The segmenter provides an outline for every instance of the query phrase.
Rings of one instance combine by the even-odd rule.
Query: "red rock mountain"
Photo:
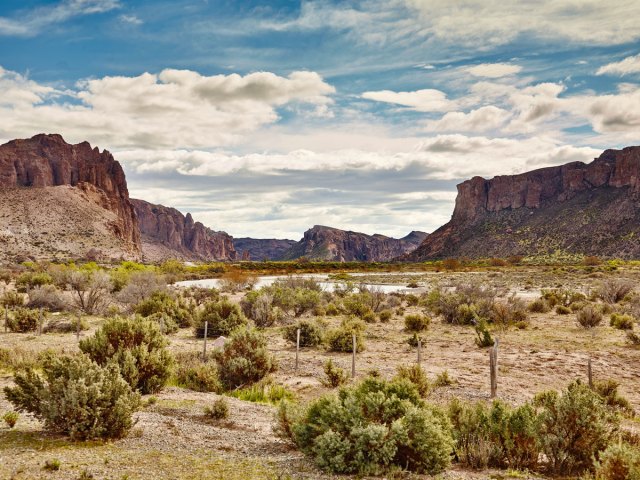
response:
[[[112,213],[107,223],[109,232],[121,243],[122,254],[129,258],[138,258],[140,254],[140,235],[134,210],[129,198],[125,176],[121,166],[107,150],[100,152],[98,148],[93,148],[86,142],[75,145],[67,144],[60,135],[39,134],[29,139],[10,141],[0,147],[0,191],[5,195],[10,195],[11,190],[23,187],[38,188],[48,188],[60,186],[72,186],[88,193],[83,198],[99,204],[103,209]],[[47,205],[42,205],[39,215],[47,216]],[[87,248],[92,248],[91,242],[87,242]]]
[[[297,243],[295,240],[281,239],[257,239],[246,237],[241,238],[233,238],[234,247],[238,255],[242,255],[243,260],[261,261],[265,259],[272,260],[277,260],[281,258],[287,250]]]
[[[143,255],[146,261],[157,261],[169,258],[179,258],[187,260],[218,261],[223,260],[235,260],[237,256],[232,237],[224,232],[217,232],[205,227],[202,223],[194,221],[190,213],[185,215],[173,208],[152,204],[143,200],[132,199],[138,219],[142,240]]]
[[[477,176],[459,184],[455,207],[451,220],[426,238],[422,245],[402,259],[418,261],[449,257],[481,257],[519,255],[542,255],[558,252],[628,258],[640,258],[640,147],[636,146],[617,150],[606,150],[590,164],[575,162],[560,166],[540,169],[517,175],[499,176],[489,180]]]
[[[423,232],[412,232],[402,239],[397,239],[378,234],[370,235],[323,226],[317,225],[304,233],[303,239],[292,247],[282,255],[282,259],[288,260],[303,257],[315,260],[344,261],[387,261],[414,250],[427,235]]]

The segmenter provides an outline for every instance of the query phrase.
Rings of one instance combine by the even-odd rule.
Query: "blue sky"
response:
[[[239,236],[298,238],[313,224],[400,236],[414,229],[432,231],[450,218],[457,183],[475,174],[489,177],[574,161],[589,161],[602,150],[640,143],[640,3],[634,1],[557,0],[534,2],[482,0],[296,1],[264,2],[243,1],[5,0],[0,5],[0,140],[28,137],[40,132],[61,133],[71,143],[86,140],[113,153],[126,169],[132,196],[180,208],[209,226]]]

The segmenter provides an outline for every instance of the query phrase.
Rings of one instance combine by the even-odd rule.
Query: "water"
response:
[[[332,281],[327,274],[302,274],[300,275],[295,275],[295,278],[311,278],[317,280],[323,290],[331,292],[335,290],[336,286],[340,287],[345,283],[342,281]],[[389,284],[367,283],[362,283],[355,281],[356,286],[362,285],[379,290],[385,293],[392,293],[399,292],[406,293],[416,290],[407,287],[406,284]],[[188,287],[193,286],[205,288],[220,288],[221,284],[221,279],[203,279],[178,282],[175,285],[179,287]],[[287,275],[280,275],[276,276],[260,276],[254,288],[258,289],[262,287],[269,286],[280,279],[285,279],[291,276]],[[383,275],[390,275],[390,273],[386,273]]]

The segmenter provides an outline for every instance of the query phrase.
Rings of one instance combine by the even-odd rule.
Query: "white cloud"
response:
[[[30,10],[17,12],[17,14],[14,18],[0,17],[0,35],[11,36],[23,36],[27,37],[37,35],[45,28],[55,24],[63,23],[72,18],[80,16],[102,13],[119,8],[121,5],[119,0],[65,0],[55,4],[34,8]]]
[[[510,112],[504,109],[491,105],[478,108],[467,113],[461,112],[447,112],[441,119],[426,122],[426,131],[443,132],[451,131],[472,132],[483,132],[496,130],[502,127],[511,116]]]
[[[595,130],[600,133],[615,132],[628,132],[633,140],[637,141],[640,130],[640,88],[636,87],[634,91],[627,91],[614,95],[606,95],[600,96],[594,99],[586,99],[589,105],[588,110],[588,114]]]
[[[485,63],[466,68],[467,72],[476,77],[498,78],[516,74],[522,70],[522,66],[504,63]]]
[[[144,23],[142,20],[135,15],[128,15],[124,14],[117,17],[121,20],[120,21],[126,24],[135,25],[140,25]]]
[[[601,67],[597,70],[596,75],[603,75],[607,74],[612,75],[618,75],[623,76],[629,74],[640,72],[640,54],[634,56],[630,56],[618,62],[610,63]]]
[[[55,130],[74,141],[86,140],[113,148],[139,147],[148,148],[181,148],[213,147],[230,144],[247,134],[278,120],[277,107],[292,104],[308,104],[326,114],[334,88],[328,84],[315,72],[294,72],[285,78],[265,71],[242,76],[236,74],[205,76],[193,71],[167,69],[158,74],[145,73],[135,77],[106,77],[79,82],[75,90],[66,93],[75,103],[60,102],[60,92],[38,84],[10,71],[0,70],[0,84],[4,87],[0,96],[0,135],[7,137],[30,136],[37,132]]]
[[[434,89],[424,89],[410,92],[394,92],[389,90],[364,92],[362,95],[363,98],[380,102],[389,103],[408,107],[414,110],[423,112],[442,111],[446,111],[455,108],[455,103],[449,100],[444,92]]]

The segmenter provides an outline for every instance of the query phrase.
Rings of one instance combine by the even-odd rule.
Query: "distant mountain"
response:
[[[450,221],[427,237],[416,250],[402,257],[404,260],[419,261],[449,257],[504,257],[512,255],[542,255],[557,251],[607,257],[640,258],[640,147],[635,146],[617,150],[606,150],[591,163],[574,162],[562,166],[539,169],[518,175],[498,176],[490,180],[475,177],[458,185],[458,194],[453,215]]]
[[[239,259],[245,260],[260,261],[265,259],[272,260],[279,260],[287,250],[298,242],[286,239],[258,239],[243,237],[243,238],[233,238],[233,244]]]
[[[185,260],[212,261],[222,261],[235,260],[237,256],[232,237],[224,232],[213,231],[199,222],[195,222],[189,212],[185,215],[173,208],[152,204],[143,200],[132,199],[142,237],[142,249],[144,260],[153,262],[173,258],[177,258]]]
[[[297,259],[303,257],[314,260],[341,261],[387,261],[414,250],[428,234],[421,232],[412,232],[402,239],[396,239],[379,234],[369,235],[362,233],[337,229],[329,227],[317,225],[304,233],[304,237],[283,254],[281,258],[287,260]]]
[[[101,152],[86,142],[75,145],[67,144],[60,135],[39,134],[29,139],[14,140],[0,146],[0,259],[10,260],[18,258],[48,259],[53,258],[79,258],[88,255],[115,258],[139,259],[141,254],[140,235],[134,210],[129,198],[125,176],[121,166],[107,150]]]

